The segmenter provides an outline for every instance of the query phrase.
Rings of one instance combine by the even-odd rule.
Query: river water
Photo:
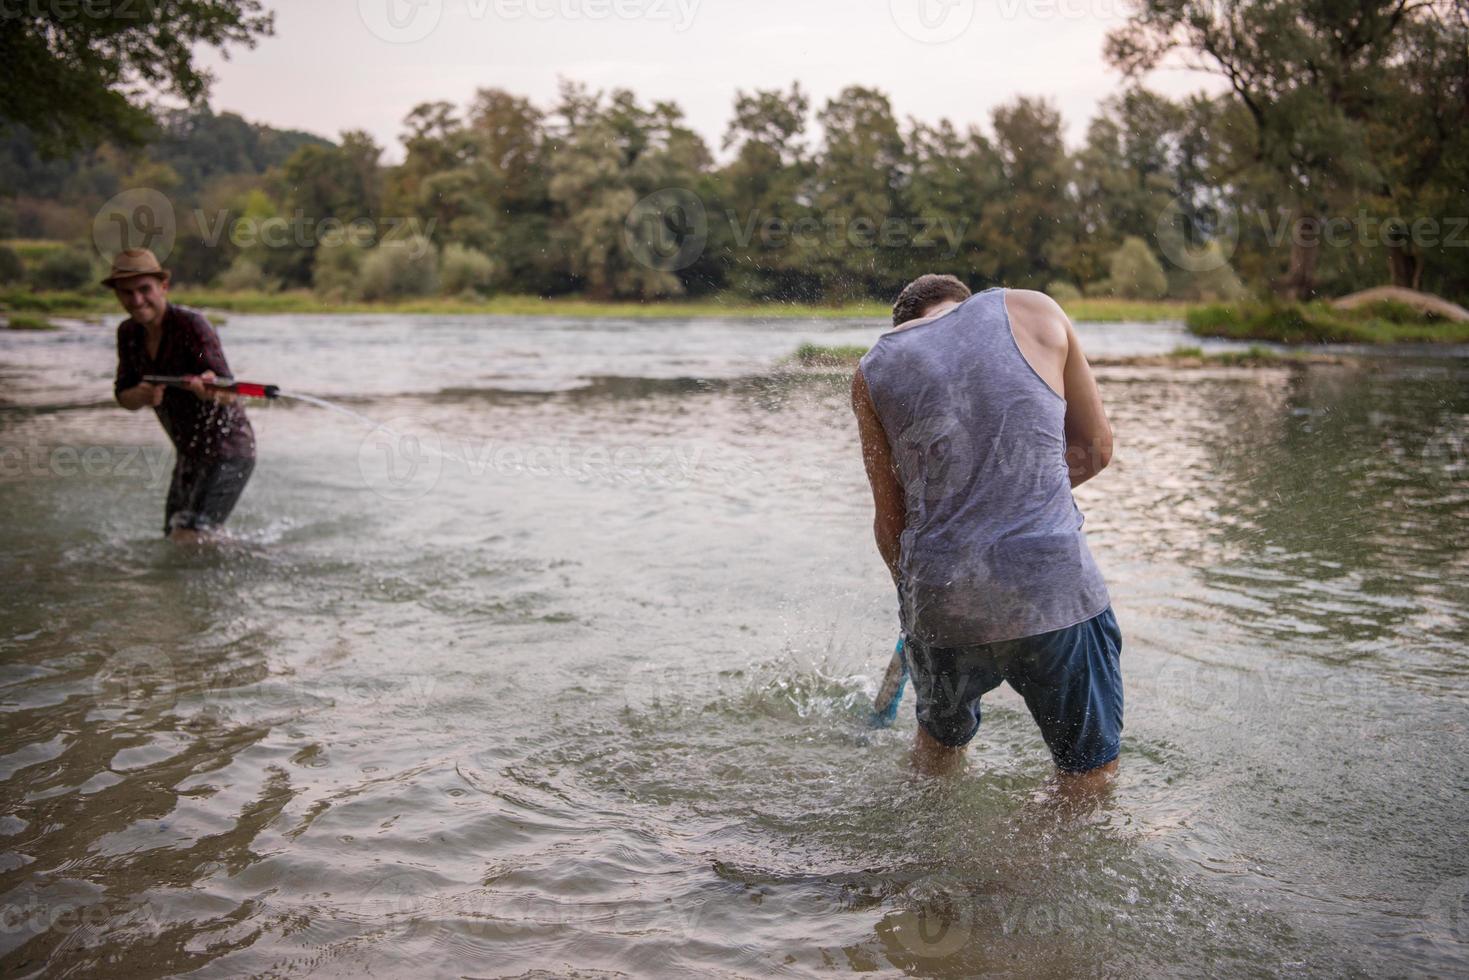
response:
[[[911,693],[893,730],[869,730],[865,714],[895,638],[895,602],[870,536],[870,507],[842,376],[777,369],[799,342],[870,343],[878,323],[232,315],[221,332],[236,375],[339,401],[386,429],[298,401],[251,406],[260,462],[221,546],[175,548],[158,534],[172,455],[154,419],[111,404],[112,328],[91,324],[43,334],[0,334],[0,513],[5,514],[0,613],[0,963],[8,975],[808,976],[861,971],[892,975],[1458,974],[1469,968],[1469,661],[1468,357],[1393,353],[1305,370],[1101,368],[1098,375],[1119,443],[1112,467],[1076,492],[1125,637],[1126,743],[1114,791],[1091,808],[1062,806],[1039,732],[1008,687],[991,696],[964,774],[945,781],[910,774]],[[1177,325],[1079,325],[1091,354],[1159,353],[1188,340]]]

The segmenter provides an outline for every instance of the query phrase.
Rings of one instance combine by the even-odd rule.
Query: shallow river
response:
[[[340,401],[386,429],[297,401],[251,407],[260,460],[223,545],[191,551],[159,536],[172,453],[154,419],[111,404],[112,326],[0,336],[0,712],[0,965],[8,975],[799,976],[854,972],[931,976],[1460,974],[1469,968],[1469,429],[1469,357],[1379,354],[1360,365],[1254,370],[1098,369],[1119,444],[1113,466],[1076,492],[1123,631],[1127,714],[1121,773],[1110,796],[1091,808],[1060,805],[1044,743],[1008,687],[991,696],[964,775],[934,782],[908,772],[912,692],[893,730],[869,730],[865,714],[895,637],[895,603],[870,535],[870,507],[842,377],[777,369],[799,342],[870,343],[878,323],[232,316],[220,332],[237,376]],[[1080,325],[1091,354],[1160,353],[1188,340],[1175,325]]]

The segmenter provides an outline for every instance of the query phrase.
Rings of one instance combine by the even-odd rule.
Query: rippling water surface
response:
[[[1120,447],[1112,468],[1076,491],[1123,630],[1127,717],[1121,775],[1110,797],[1090,809],[1060,806],[1039,732],[1012,691],[992,695],[965,775],[943,782],[910,775],[911,693],[895,730],[868,731],[864,716],[895,635],[895,603],[870,537],[870,508],[842,377],[778,370],[798,342],[867,343],[878,324],[232,316],[222,335],[237,375],[340,401],[386,429],[290,400],[251,409],[261,458],[222,546],[180,550],[157,535],[172,456],[154,420],[111,405],[112,330],[0,335],[0,511],[5,515],[0,610],[0,962],[9,975],[804,975],[859,972],[945,976],[1459,973],[1469,968],[1469,774],[1467,360],[1399,355],[1301,370],[1099,370]],[[1176,326],[1081,325],[1093,354],[1154,353],[1186,340]]]

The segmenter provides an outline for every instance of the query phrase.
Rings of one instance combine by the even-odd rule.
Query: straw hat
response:
[[[100,281],[103,286],[111,288],[117,280],[140,275],[155,275],[166,281],[169,277],[169,272],[160,263],[152,251],[145,248],[130,248],[118,253],[114,259],[108,276]]]

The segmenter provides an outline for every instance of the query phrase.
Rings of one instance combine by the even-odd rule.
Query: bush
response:
[[[23,281],[25,277],[25,266],[19,255],[13,248],[0,244],[0,284],[15,284]]]
[[[312,288],[317,295],[325,299],[338,301],[355,299],[358,295],[358,281],[363,259],[363,248],[348,244],[333,245],[319,245],[315,251],[312,268]]]
[[[48,253],[39,263],[33,273],[32,281],[37,288],[49,290],[73,290],[80,289],[92,283],[93,271],[91,259],[86,253],[78,249],[61,248]]]
[[[5,325],[7,329],[19,331],[48,331],[58,329],[43,316],[27,314],[9,313],[6,317]]]
[[[437,291],[438,281],[437,255],[431,243],[423,236],[414,236],[399,242],[385,242],[368,252],[363,261],[358,278],[358,291],[362,299],[369,301],[431,295]]]
[[[1168,288],[1167,276],[1161,265],[1143,240],[1134,236],[1128,236],[1109,258],[1109,278],[1100,285],[1099,292],[1127,299],[1161,299],[1166,295]]]
[[[489,292],[496,273],[496,264],[489,256],[475,249],[452,242],[444,248],[440,263],[440,291],[446,295],[455,295],[466,292],[475,293]]]
[[[215,285],[224,290],[233,292],[252,291],[276,291],[279,287],[278,281],[267,278],[260,266],[252,260],[242,255],[236,257],[229,267],[216,278]]]
[[[843,345],[823,346],[807,342],[798,346],[793,359],[801,365],[811,367],[854,367],[868,351],[869,347],[858,345]]]
[[[1082,298],[1081,290],[1071,283],[1063,280],[1056,280],[1047,285],[1044,292],[1059,304],[1064,304],[1074,302]]]
[[[1393,300],[1380,300],[1361,306],[1350,312],[1364,318],[1382,320],[1396,324],[1431,324],[1445,321],[1445,317],[1433,310],[1420,310],[1409,304]]]
[[[1214,266],[1201,271],[1180,270],[1171,277],[1168,295],[1181,299],[1209,302],[1236,302],[1250,298],[1250,292],[1232,268],[1217,242],[1210,242],[1201,253],[1198,264]]]
[[[1406,323],[1372,315],[1370,310],[1336,310],[1323,303],[1286,304],[1274,302],[1202,307],[1190,310],[1186,316],[1187,328],[1196,335],[1271,341],[1285,343],[1314,343],[1469,342],[1469,324],[1430,321],[1421,317]]]

